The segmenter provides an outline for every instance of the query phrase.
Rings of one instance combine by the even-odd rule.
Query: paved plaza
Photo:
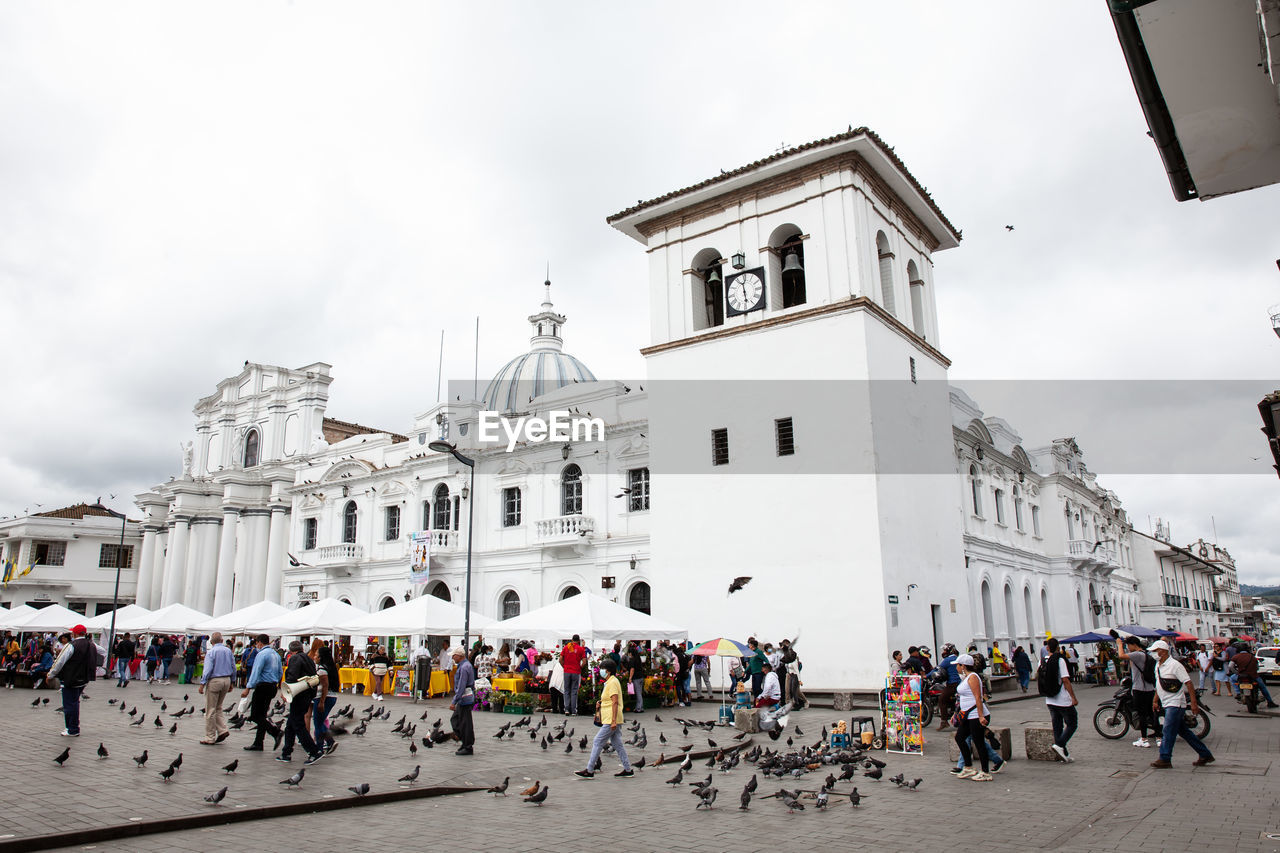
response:
[[[61,738],[58,691],[0,691],[5,727],[3,811],[0,848],[32,836],[291,803],[354,800],[347,787],[367,782],[373,794],[400,790],[397,778],[421,764],[420,785],[489,786],[511,776],[509,797],[477,792],[84,843],[55,849],[83,851],[410,850],[442,845],[499,851],[578,850],[602,844],[619,851],[752,851],[821,844],[847,849],[1063,850],[1068,851],[1280,850],[1279,800],[1270,775],[1280,746],[1280,720],[1236,718],[1236,703],[1210,697],[1216,715],[1208,743],[1219,759],[1212,767],[1192,769],[1190,749],[1179,743],[1172,770],[1151,770],[1156,751],[1100,739],[1090,724],[1093,709],[1111,690],[1083,688],[1080,729],[1072,744],[1073,764],[1031,762],[1022,757],[1022,728],[1049,720],[1042,701],[1035,697],[996,705],[993,723],[1014,729],[1015,759],[990,784],[956,780],[947,771],[947,735],[931,731],[923,758],[874,753],[888,762],[885,777],[901,772],[924,780],[915,793],[858,776],[858,790],[867,797],[858,809],[834,795],[825,814],[806,799],[806,811],[790,814],[779,799],[765,797],[784,785],[762,778],[749,812],[738,811],[739,794],[755,768],[745,763],[728,773],[714,772],[719,796],[712,811],[698,810],[688,785],[668,786],[676,766],[652,767],[661,753],[674,756],[685,743],[706,750],[708,736],[720,745],[732,743],[733,729],[692,730],[686,738],[674,717],[711,720],[714,706],[651,711],[639,716],[649,738],[645,766],[633,779],[615,779],[615,758],[591,781],[571,775],[586,762],[578,743],[595,732],[588,717],[571,719],[573,752],[566,755],[567,738],[545,750],[523,730],[499,742],[490,736],[513,715],[476,714],[477,754],[458,758],[448,744],[410,756],[407,741],[390,732],[402,714],[423,734],[436,718],[448,718],[446,701],[387,700],[392,719],[372,722],[365,737],[344,736],[336,753],[309,769],[299,790],[278,783],[301,767],[299,751],[291,765],[240,749],[252,738],[248,726],[221,746],[200,746],[202,720],[179,717],[177,734],[167,733],[180,707],[204,707],[193,687],[136,683],[123,690],[101,681],[90,687],[79,740]],[[793,714],[788,734],[798,744],[814,744],[823,725],[850,713],[818,709]],[[551,787],[544,806],[525,805],[516,794],[535,780]],[[827,769],[784,786],[816,792]],[[148,718],[140,727],[108,699],[125,700]],[[158,775],[180,752],[184,763],[169,783]],[[202,800],[225,784],[230,789],[220,807]],[[339,707],[351,702],[359,716],[370,700],[344,694]],[[51,759],[69,744],[72,756],[61,769]],[[168,703],[161,729],[152,722],[161,704],[151,693]],[[701,760],[685,781],[712,773]],[[143,770],[130,759],[146,749],[151,757]],[[234,776],[218,769],[234,759],[241,761]],[[100,741],[111,752],[105,760],[95,755]],[[51,701],[32,709],[33,697]]]

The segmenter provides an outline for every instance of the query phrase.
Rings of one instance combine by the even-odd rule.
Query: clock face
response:
[[[726,291],[729,314],[743,314],[763,308],[764,294],[763,268],[741,272],[728,280]]]

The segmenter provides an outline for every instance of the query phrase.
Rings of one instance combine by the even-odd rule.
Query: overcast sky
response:
[[[952,374],[988,413],[1008,419],[1029,447],[1071,434],[1144,531],[1148,515],[1168,518],[1180,543],[1217,532],[1249,581],[1280,581],[1280,482],[1268,466],[1255,401],[1276,386],[1280,347],[1265,313],[1280,297],[1277,186],[1203,203],[1173,201],[1103,3],[631,3],[308,3],[7,3],[0,7],[0,314],[3,324],[0,516],[117,494],[116,508],[132,508],[127,497],[181,470],[177,444],[191,435],[193,403],[250,360],[295,367],[321,360],[335,365],[329,415],[400,431],[435,400],[439,332],[445,330],[445,379],[471,376],[475,317],[481,317],[480,382],[524,348],[549,261],[557,307],[569,316],[565,344],[600,377],[643,377],[647,334],[647,262],[640,246],[604,224],[605,215],[791,146],[866,124],[894,147],[966,239],[935,258],[942,349],[953,362]],[[1168,469],[1104,458],[1128,422],[1178,452]],[[1080,395],[1012,392],[1041,380],[1198,380]],[[1215,445],[1207,463],[1195,464],[1199,440]]]

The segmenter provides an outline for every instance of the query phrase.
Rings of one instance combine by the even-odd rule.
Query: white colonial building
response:
[[[134,602],[137,575],[135,553],[141,541],[138,522],[121,518],[98,501],[0,521],[0,555],[5,563],[13,563],[12,576],[0,592],[0,607],[10,608],[24,604],[36,607],[58,604],[76,612],[91,616],[111,611],[119,575],[119,605]]]
[[[478,401],[459,387],[411,419],[402,432],[372,429],[326,417],[330,366],[318,363],[294,370],[250,363],[196,405],[196,431],[180,474],[136,498],[145,515],[137,601],[152,607],[178,600],[216,614],[265,598],[293,606],[332,596],[375,610],[423,593],[462,601],[470,546],[473,609],[501,619],[583,592],[595,592],[685,626],[694,638],[798,637],[810,690],[879,687],[890,651],[913,643],[1030,642],[1141,618],[1132,529],[1116,495],[1099,486],[1071,438],[1026,450],[1016,432],[948,382],[934,295],[933,253],[959,244],[960,235],[888,146],[863,128],[784,152],[626,210],[608,220],[646,250],[651,328],[644,385],[601,380],[562,347],[565,321],[547,295],[530,319],[531,343],[495,374]],[[526,430],[511,446],[505,434],[481,440],[485,418],[552,420],[555,412],[600,423],[602,434],[552,441]],[[411,582],[411,555],[430,542],[426,581]],[[449,441],[475,468],[429,445]],[[731,596],[728,585],[741,576],[751,580]]]

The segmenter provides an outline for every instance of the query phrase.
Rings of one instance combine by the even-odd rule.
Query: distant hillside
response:
[[[1242,595],[1259,596],[1269,597],[1280,596],[1280,587],[1274,586],[1263,586],[1247,584],[1240,585]]]

